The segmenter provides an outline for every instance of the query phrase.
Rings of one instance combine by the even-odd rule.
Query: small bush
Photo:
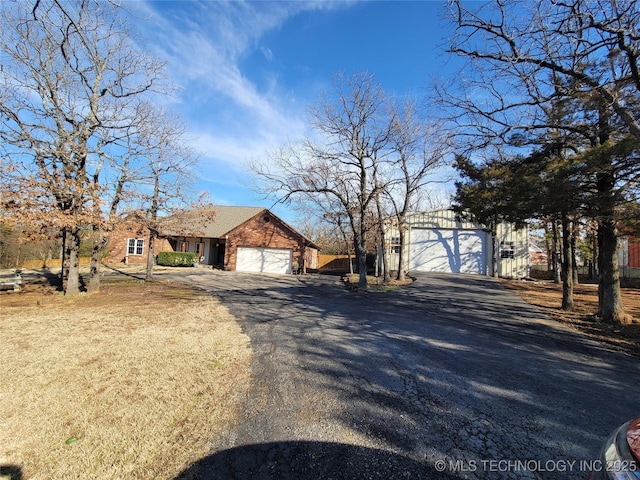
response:
[[[197,254],[190,252],[160,252],[157,257],[157,264],[164,266],[192,266],[197,265]]]

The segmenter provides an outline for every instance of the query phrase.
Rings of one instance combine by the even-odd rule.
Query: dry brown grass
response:
[[[399,281],[394,278],[391,279],[385,284],[383,277],[377,276],[367,275],[367,289],[362,291],[375,292],[383,292],[396,290],[397,288],[413,283],[412,279],[408,277],[404,281]],[[343,276],[343,280],[347,288],[354,290],[361,290],[358,286],[359,278],[359,274],[347,274]]]
[[[0,465],[18,465],[25,479],[103,478],[116,479],[173,479],[181,470],[208,453],[212,441],[233,418],[248,385],[250,353],[248,340],[227,310],[209,296],[184,286],[159,283],[147,284],[128,281],[108,284],[99,294],[66,298],[43,287],[28,286],[24,292],[1,294],[2,318],[0,325],[2,345],[0,408]]]
[[[574,287],[574,297],[575,309],[571,311],[565,311],[561,309],[562,299],[562,285],[545,280],[529,281],[518,281],[502,280],[503,284],[508,288],[515,291],[528,303],[537,307],[555,319],[576,329],[614,348],[640,358],[640,313],[640,289],[634,288],[621,288],[622,298],[626,313],[632,316],[635,323],[628,325],[614,325],[601,322],[596,316],[598,308],[598,300],[597,285],[591,284],[579,284]]]

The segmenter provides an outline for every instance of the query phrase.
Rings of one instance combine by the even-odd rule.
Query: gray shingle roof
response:
[[[169,236],[186,236],[216,238],[222,238],[232,230],[267,209],[260,207],[228,206],[216,206],[211,208],[201,208],[188,211],[166,218],[162,223],[160,229],[162,235]]]

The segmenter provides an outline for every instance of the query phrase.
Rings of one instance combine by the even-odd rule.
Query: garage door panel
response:
[[[256,248],[252,247],[239,247],[237,252],[236,271],[263,273],[276,273],[287,274],[291,273],[292,255],[292,251],[288,249]]]
[[[413,229],[411,233],[410,260],[410,270],[456,273],[473,273],[486,274],[486,233],[481,230],[456,230],[434,229]]]

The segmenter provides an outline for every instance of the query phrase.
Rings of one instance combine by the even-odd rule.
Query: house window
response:
[[[500,245],[500,258],[503,259],[513,259],[515,256],[515,242],[511,242],[503,241]]]
[[[400,252],[400,237],[391,237],[389,242],[390,244],[390,253],[395,254],[399,254]]]
[[[179,247],[178,251],[183,252],[188,252],[189,242],[187,241],[183,241],[179,242]]]
[[[143,255],[144,243],[144,239],[139,239],[129,238],[127,244],[127,255]]]

